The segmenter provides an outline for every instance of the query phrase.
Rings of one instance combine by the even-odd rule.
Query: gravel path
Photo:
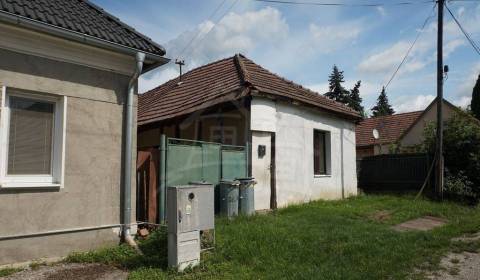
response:
[[[124,280],[128,278],[128,273],[117,268],[101,264],[63,264],[58,264],[49,266],[47,265],[39,267],[35,269],[28,269],[0,279],[5,280],[62,280],[66,279],[79,280],[89,280],[93,279],[106,280]]]
[[[441,264],[442,270],[434,272],[427,275],[427,279],[436,280],[476,280],[480,279],[480,252],[464,252],[460,253],[450,253],[441,259]],[[472,236],[453,239],[453,241],[473,242],[480,241],[480,232]]]

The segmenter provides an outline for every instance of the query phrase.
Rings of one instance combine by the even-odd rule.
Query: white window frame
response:
[[[29,91],[19,90],[12,88],[3,86],[1,89],[0,140],[0,187],[3,188],[63,188],[64,182],[65,146],[66,122],[67,96],[56,96],[39,93],[33,93]],[[10,117],[10,96],[15,96],[47,102],[51,102],[55,105],[54,110],[54,121],[51,168],[51,175],[7,175],[8,163],[8,157]]]

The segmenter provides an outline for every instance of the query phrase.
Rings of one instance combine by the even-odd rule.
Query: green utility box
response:
[[[251,215],[255,213],[254,200],[254,184],[256,183],[253,178],[236,178],[237,181],[240,182],[239,191],[239,213],[243,215]]]
[[[240,182],[235,180],[232,181],[228,180],[221,180],[219,186],[219,194],[220,214],[229,217],[237,216],[239,207],[239,192]]]

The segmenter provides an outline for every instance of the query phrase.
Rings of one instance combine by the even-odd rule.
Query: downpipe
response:
[[[137,244],[131,235],[131,203],[132,159],[132,145],[133,133],[132,129],[133,123],[133,98],[138,79],[138,78],[142,72],[145,55],[144,53],[138,52],[136,55],[136,64],[135,71],[130,80],[128,86],[126,108],[126,119],[125,140],[124,172],[124,185],[123,193],[124,197],[123,210],[123,218],[122,237],[124,241],[135,249],[138,253],[142,254]]]

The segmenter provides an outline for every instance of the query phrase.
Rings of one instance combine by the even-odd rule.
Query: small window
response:
[[[326,139],[327,132],[316,130],[314,130],[313,148],[314,150],[314,175],[326,175],[327,173],[327,137]]]
[[[61,186],[63,171],[64,138],[66,97],[58,97],[8,88],[3,88],[2,95],[4,102],[1,113],[1,135],[2,139],[1,154],[0,183],[2,187],[57,187]]]
[[[10,96],[10,118],[8,144],[8,160],[7,175],[27,175],[31,174],[52,175],[52,158],[54,131],[54,103],[14,96]]]

